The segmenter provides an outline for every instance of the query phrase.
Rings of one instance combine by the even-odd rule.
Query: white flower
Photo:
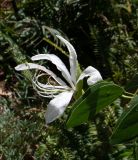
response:
[[[66,81],[67,82],[65,82],[50,70],[43,66],[33,63],[29,63],[21,64],[15,67],[15,69],[19,71],[23,70],[32,69],[36,69],[44,72],[40,73],[34,76],[33,81],[32,79],[34,87],[38,94],[44,97],[47,97],[52,98],[47,107],[47,110],[45,115],[47,124],[53,121],[62,115],[66,108],[70,102],[72,97],[76,90],[78,82],[82,80],[86,77],[88,77],[87,81],[88,85],[91,85],[102,79],[101,75],[98,70],[91,66],[87,67],[81,74],[78,79],[77,76],[77,64],[78,66],[77,56],[76,52],[73,46],[66,40],[62,37],[58,35],[56,36],[67,46],[69,53],[69,55],[70,71],[69,72],[65,65],[60,58],[53,54],[39,54],[32,57],[32,61],[43,60],[47,60],[52,62],[57,68],[59,70]],[[40,76],[41,77],[45,75],[49,75],[48,76],[53,78],[56,81],[57,85],[54,85],[50,84],[50,80],[49,82],[45,84],[39,81]]]

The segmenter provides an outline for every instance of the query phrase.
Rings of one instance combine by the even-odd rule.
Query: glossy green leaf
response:
[[[97,83],[94,85],[90,86],[88,90],[85,93],[85,94],[78,99],[73,106],[73,108],[70,116],[67,122],[67,127],[73,127],[81,124],[88,121],[90,117],[92,117],[97,113],[107,106],[109,105],[115,100],[123,93],[123,89],[117,85],[116,85],[112,83],[102,81],[98,83]]]
[[[117,124],[111,137],[111,143],[114,144],[121,143],[136,137],[137,135],[138,137],[138,96],[137,96],[135,97],[131,100],[131,101],[129,105],[129,109],[123,113],[121,117],[119,119]]]

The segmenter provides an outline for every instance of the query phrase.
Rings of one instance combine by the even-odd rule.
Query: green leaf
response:
[[[116,144],[121,143],[134,138],[137,136],[138,136],[138,96],[135,96],[131,101],[129,105],[131,107],[126,111],[125,111],[119,119],[117,124],[115,128],[111,137],[111,142],[112,144]]]
[[[107,106],[109,105],[115,100],[123,93],[123,89],[117,85],[114,84],[110,82],[100,81],[102,82],[97,83],[94,85],[90,86],[83,96],[82,96],[77,100],[73,106],[73,108],[70,116],[67,122],[67,127],[73,127],[81,124],[88,121],[90,117],[92,117],[97,113]]]

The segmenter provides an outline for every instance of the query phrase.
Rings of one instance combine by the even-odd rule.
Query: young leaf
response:
[[[102,81],[98,83],[97,83],[94,85],[90,86],[83,96],[82,96],[77,100],[73,106],[73,108],[70,116],[67,122],[67,127],[73,127],[81,124],[88,121],[90,117],[92,117],[97,113],[107,106],[109,105],[115,100],[123,93],[123,89],[117,85],[116,85],[112,83]]]
[[[121,143],[134,138],[137,136],[138,136],[138,96],[135,96],[131,101],[129,106],[131,107],[125,112],[124,112],[118,121],[118,122],[111,137],[111,142],[112,144],[116,144]]]

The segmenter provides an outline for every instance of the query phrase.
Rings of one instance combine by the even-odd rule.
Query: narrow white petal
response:
[[[35,69],[43,71],[49,75],[53,78],[55,79],[55,82],[56,80],[59,84],[63,85],[65,85],[67,84],[58,77],[51,71],[47,69],[43,66],[33,63],[23,63],[25,64],[21,64],[15,67],[15,70],[19,71],[31,69]]]
[[[59,57],[53,54],[40,54],[36,55],[31,58],[33,61],[38,60],[48,60],[52,62],[52,63],[56,65],[57,69],[60,70],[63,76],[69,84],[73,87],[74,86],[72,82],[71,76],[65,65]]]
[[[101,76],[98,72],[94,72],[93,76],[92,76],[87,79],[87,83],[88,85],[92,85],[99,81],[103,80]]]
[[[77,84],[81,79],[82,81],[85,77],[89,77],[87,81],[88,85],[91,85],[103,79],[102,78],[102,77],[99,71],[93,67],[91,66],[90,66],[86,68],[81,74],[78,80],[77,79]]]
[[[47,107],[47,110],[45,116],[47,125],[49,123],[50,123],[61,116],[63,114],[71,99],[73,94],[73,91],[69,91],[71,92],[63,92],[55,97],[55,98],[51,100]]]
[[[74,83],[75,85],[76,83],[77,69],[77,62],[78,64],[77,60],[77,56],[76,52],[74,48],[70,43],[71,42],[69,42],[65,39],[62,37],[58,35],[56,36],[63,42],[63,44],[64,42],[67,47],[69,51],[69,55],[70,53],[69,57],[70,67],[70,71],[72,79],[72,80]]]

